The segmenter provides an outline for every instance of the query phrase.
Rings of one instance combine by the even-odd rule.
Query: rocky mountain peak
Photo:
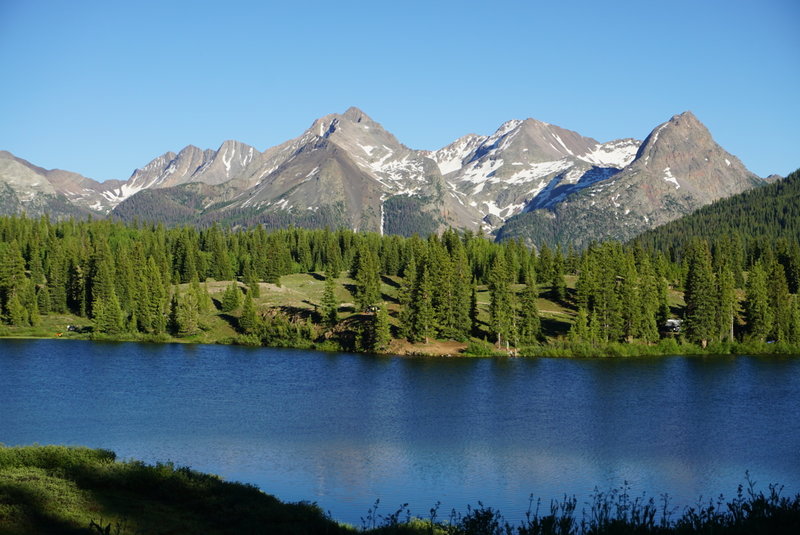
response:
[[[363,121],[374,123],[374,121],[365,113],[360,109],[351,105],[341,116],[354,122],[359,123]]]

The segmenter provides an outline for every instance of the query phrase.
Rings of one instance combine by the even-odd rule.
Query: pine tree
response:
[[[787,281],[784,268],[779,262],[775,261],[772,264],[767,275],[767,289],[769,297],[770,306],[773,312],[773,317],[772,328],[770,334],[770,338],[778,341],[785,341],[789,336],[791,317],[791,300]]]
[[[374,317],[374,328],[373,349],[374,351],[383,352],[388,348],[392,338],[391,337],[389,318],[387,310],[386,303],[382,303]]]
[[[546,243],[542,243],[539,249],[536,265],[536,271],[543,283],[552,281],[554,277],[554,262],[553,253]]]
[[[336,296],[335,292],[336,286],[334,278],[334,274],[330,269],[326,271],[326,276],[321,305],[322,322],[329,327],[332,327],[338,323],[338,315],[339,301]]]
[[[586,308],[580,306],[574,323],[570,329],[568,336],[569,340],[574,343],[590,342],[591,340],[589,325],[589,316]]]
[[[566,298],[566,282],[564,276],[564,262],[560,247],[559,246],[553,259],[550,296],[553,300],[561,302]]]
[[[175,321],[175,330],[177,335],[182,337],[196,334],[199,330],[199,318],[197,297],[193,292],[179,293],[176,288],[174,299],[177,299],[177,307]]]
[[[471,306],[471,277],[469,265],[465,249],[453,232],[455,243],[451,246],[453,293],[454,304],[453,309],[454,321],[452,337],[457,340],[466,340],[472,330],[472,323],[470,314]]]
[[[438,243],[431,243],[430,248],[430,265],[433,292],[432,299],[432,305],[434,309],[436,327],[440,337],[453,339],[460,336],[460,329],[457,323],[457,316],[456,312],[457,300],[453,283],[454,273],[452,263],[444,246]]]
[[[21,303],[26,310],[28,324],[32,326],[37,326],[40,322],[40,316],[34,283],[29,279],[25,279],[20,292],[21,299]]]
[[[725,265],[721,267],[717,277],[717,293],[719,302],[717,308],[718,318],[717,322],[719,335],[718,336],[720,340],[734,341],[734,321],[736,314],[737,303],[738,304],[735,292],[735,279],[730,269]]]
[[[684,296],[686,303],[686,333],[689,340],[699,343],[704,347],[714,338],[718,331],[717,297],[715,293],[716,282],[711,264],[711,257],[707,242],[703,241],[694,241],[688,255],[688,262]]]
[[[47,276],[47,282],[50,299],[50,303],[49,310],[60,315],[67,312],[67,269],[64,254],[61,248],[56,248],[48,253],[49,258]]]
[[[498,346],[509,345],[515,336],[514,327],[514,313],[508,273],[504,255],[500,250],[494,260],[489,271],[490,309],[490,327],[496,338]]]
[[[355,293],[354,297],[357,310],[366,310],[379,301],[381,296],[380,289],[380,276],[378,270],[379,265],[373,252],[364,245],[358,256],[358,262],[354,262],[356,272],[354,277],[355,281]]]
[[[260,285],[253,267],[253,262],[249,255],[248,255],[244,262],[243,277],[243,281],[248,289],[248,293],[252,294],[253,299],[260,297]]]
[[[208,243],[208,250],[211,254],[210,261],[210,275],[219,281],[230,280],[234,274],[232,268],[225,238],[221,230],[215,225],[208,230],[206,239]]]
[[[233,280],[226,288],[223,294],[221,302],[221,310],[224,312],[230,312],[235,310],[241,305],[242,299],[242,294],[237,283]]]
[[[479,311],[477,297],[477,287],[474,280],[470,287],[470,309],[469,307],[470,332],[473,336],[477,335],[479,322],[478,317]]]
[[[241,331],[247,334],[250,334],[254,332],[257,326],[258,321],[258,317],[253,299],[251,294],[249,291],[245,296],[239,321],[239,327]]]
[[[659,338],[659,332],[658,328],[661,312],[660,307],[666,303],[661,301],[661,283],[648,256],[643,254],[639,261],[639,285],[640,322],[637,328],[637,336],[647,342],[656,342]],[[666,293],[663,298],[666,299]]]
[[[0,314],[5,310],[10,315],[10,303],[11,299],[21,288],[26,279],[25,272],[25,262],[21,252],[17,241],[14,240],[9,243],[0,243]],[[16,298],[18,303],[20,298],[17,294]]]
[[[519,320],[520,340],[523,344],[532,344],[536,342],[540,336],[541,324],[537,305],[538,291],[534,274],[530,270],[526,276],[526,285],[520,298],[520,316]]]
[[[432,282],[427,261],[424,258],[419,265],[418,273],[416,277],[411,299],[410,332],[412,341],[417,341],[424,340],[427,344],[430,338],[435,335],[435,313],[432,303],[432,297],[433,291]]]
[[[50,313],[51,297],[49,289],[47,285],[43,283],[38,289],[36,296],[36,300],[39,311],[41,314],[46,315]]]
[[[764,342],[772,330],[773,324],[773,311],[771,307],[767,286],[766,273],[760,261],[752,266],[747,279],[745,309],[748,335],[752,339]]]
[[[87,287],[91,297],[91,316],[94,321],[96,331],[108,334],[117,334],[123,331],[124,315],[114,286],[113,265],[110,252],[104,248],[98,248],[92,261],[90,271],[92,275],[87,282]]]
[[[789,337],[788,342],[795,345],[800,344],[800,295],[792,295],[791,306]]]
[[[109,293],[101,293],[94,301],[92,306],[95,329],[99,332],[113,335],[122,332],[124,323],[123,313],[119,301],[115,292],[111,289]]]
[[[16,292],[15,292],[10,295],[6,304],[7,320],[10,325],[17,326],[28,326],[28,316],[24,306],[21,303]]]
[[[642,302],[640,298],[640,283],[638,274],[635,267],[633,255],[629,252],[622,257],[618,275],[618,283],[622,317],[623,321],[622,326],[622,336],[626,341],[631,342],[641,334],[641,328],[644,323]]]
[[[413,255],[407,261],[404,270],[403,278],[398,291],[398,302],[400,306],[399,318],[400,328],[400,336],[413,340],[413,328],[412,330],[414,312],[413,299],[417,275],[417,265]]]

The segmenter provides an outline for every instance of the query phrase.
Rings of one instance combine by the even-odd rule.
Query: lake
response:
[[[0,441],[6,445],[67,444],[113,449],[122,458],[172,462],[256,485],[285,501],[315,501],[336,519],[358,525],[378,497],[378,513],[389,514],[406,502],[413,513],[423,516],[440,500],[440,516],[478,502],[500,509],[508,520],[522,520],[531,494],[544,500],[575,494],[583,505],[595,487],[605,491],[628,482],[634,494],[670,495],[675,506],[694,505],[699,497],[733,497],[747,470],[762,490],[771,482],[786,485],[785,494],[800,492],[800,358],[684,357],[605,359],[513,359],[405,358],[227,346],[166,345],[55,340],[0,340]]]

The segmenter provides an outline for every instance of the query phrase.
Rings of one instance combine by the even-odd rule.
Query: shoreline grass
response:
[[[531,496],[525,520],[515,525],[506,521],[499,510],[479,505],[444,517],[436,504],[425,518],[413,517],[406,504],[387,514],[378,514],[379,500],[367,510],[359,528],[336,522],[313,503],[285,503],[251,485],[224,481],[216,476],[165,463],[151,465],[133,460],[119,461],[112,451],[79,447],[41,446],[0,447],[0,534],[28,535],[42,533],[131,535],[149,533],[190,534],[264,533],[269,534],[314,534],[503,535],[686,534],[792,534],[800,532],[800,494],[783,497],[781,486],[769,485],[766,491],[758,490],[748,476],[730,501],[720,496],[677,511],[663,494],[660,500],[632,494],[629,485],[606,492],[596,490],[588,504],[579,511],[576,498],[567,496],[546,506]]]

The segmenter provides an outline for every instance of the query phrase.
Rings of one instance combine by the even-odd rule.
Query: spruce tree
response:
[[[745,311],[747,323],[747,330],[749,338],[764,342],[772,331],[773,323],[773,311],[770,302],[765,271],[760,261],[751,267],[747,280],[746,289]]]
[[[800,295],[796,294],[792,296],[791,303],[790,325],[788,342],[795,345],[800,344]]]
[[[221,310],[224,312],[230,312],[236,309],[241,305],[242,299],[242,293],[237,283],[233,280],[226,288],[223,294],[221,302]]]
[[[520,341],[524,344],[532,344],[536,342],[540,336],[541,324],[537,305],[538,291],[534,275],[530,269],[526,277],[526,285],[520,297],[520,316],[519,321]]]
[[[412,341],[419,341],[424,340],[427,344],[430,338],[435,335],[435,312],[432,304],[433,284],[431,278],[427,259],[423,259],[420,263],[411,298],[410,332]]]
[[[453,297],[454,304],[453,309],[454,321],[452,337],[457,340],[466,340],[472,331],[472,325],[470,313],[471,309],[471,277],[469,265],[465,250],[461,242],[456,236],[451,252]]]
[[[260,285],[254,269],[252,260],[249,255],[248,255],[244,262],[243,277],[243,281],[248,289],[248,293],[252,294],[253,299],[260,297]]]
[[[9,324],[13,326],[28,326],[28,315],[26,309],[21,303],[15,291],[9,297],[6,304],[6,317]]]
[[[717,293],[719,302],[717,307],[718,319],[718,336],[720,340],[734,341],[734,323],[738,301],[735,292],[735,278],[727,265],[723,265],[720,270],[717,276]]]
[[[791,307],[791,300],[787,281],[784,268],[779,262],[775,261],[772,264],[767,275],[767,289],[769,296],[770,306],[773,312],[773,323],[769,338],[779,341],[785,341],[789,336],[791,317],[792,312]]]
[[[574,343],[592,342],[589,329],[589,316],[586,308],[580,306],[575,321],[569,331],[568,336],[569,340]]]
[[[336,286],[334,278],[334,273],[330,269],[326,271],[326,278],[322,297],[320,310],[323,323],[329,327],[332,327],[338,323],[338,309],[340,304],[335,292]]]
[[[514,312],[506,261],[502,251],[498,251],[492,264],[488,275],[490,295],[490,327],[496,339],[498,346],[509,345],[515,336],[514,327]]]
[[[117,334],[122,332],[124,323],[123,313],[115,291],[112,289],[107,293],[103,292],[95,299],[92,306],[94,323],[96,331],[108,334]]]
[[[387,310],[386,303],[382,303],[379,308],[373,319],[374,323],[374,332],[373,345],[372,349],[375,351],[382,352],[388,349],[391,339],[389,316]]]
[[[21,303],[26,310],[28,323],[32,326],[37,326],[40,322],[40,316],[34,283],[29,279],[24,280],[20,294],[21,298]]]
[[[183,294],[179,294],[176,289],[175,297],[177,298],[176,329],[177,336],[189,336],[197,333],[199,329],[199,321],[198,304],[196,295],[190,291]]]
[[[478,328],[479,322],[478,317],[479,313],[477,297],[477,286],[474,279],[470,287],[470,300],[469,315],[470,335],[476,336],[478,332]]]
[[[417,266],[413,254],[405,264],[403,277],[398,292],[398,302],[400,306],[399,319],[400,329],[400,336],[413,340],[413,328],[412,330],[414,311],[413,301],[415,286],[416,288]]]
[[[251,294],[249,291],[245,296],[239,321],[239,327],[242,332],[248,334],[254,333],[257,326],[258,317],[255,305]]]
[[[643,254],[639,261],[639,285],[640,322],[637,329],[637,336],[647,342],[656,342],[659,338],[659,324],[663,325],[666,321],[659,323],[661,313],[660,308],[665,301],[661,302],[661,282],[656,273],[648,256]]]
[[[698,240],[693,243],[689,252],[684,296],[686,304],[686,332],[688,339],[705,347],[718,333],[718,317],[717,310],[718,298],[715,294],[716,283],[711,264],[711,257],[707,242]]]
[[[551,288],[550,293],[552,299],[561,302],[566,298],[566,284],[564,276],[564,259],[559,246],[553,259],[552,268],[552,275],[550,283]]]
[[[379,265],[373,252],[364,245],[358,256],[358,262],[354,262],[356,272],[354,277],[355,281],[355,299],[356,309],[362,311],[367,309],[379,301],[381,296],[380,289],[380,284]]]
[[[50,313],[51,297],[49,289],[47,285],[43,283],[38,289],[36,295],[37,304],[40,314],[46,315]]]
[[[631,342],[642,334],[641,328],[644,324],[643,310],[640,292],[640,282],[632,254],[628,252],[623,256],[619,267],[618,278],[619,295],[623,322],[621,335],[626,341]]]

